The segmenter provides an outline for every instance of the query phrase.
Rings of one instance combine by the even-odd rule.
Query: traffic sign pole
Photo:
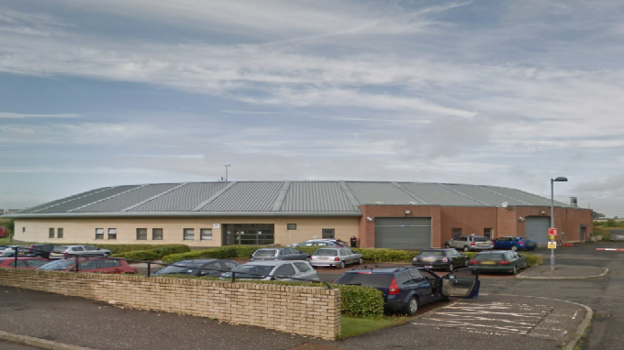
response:
[[[551,270],[555,270],[555,258],[554,251],[556,248],[556,243],[555,239],[556,239],[557,232],[556,228],[549,228],[548,232],[549,238],[549,242],[548,247],[551,251],[551,260],[550,258],[551,264]]]

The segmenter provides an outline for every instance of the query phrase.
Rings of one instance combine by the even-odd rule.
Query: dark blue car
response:
[[[441,277],[437,275],[431,270],[425,268],[413,267],[383,268],[371,268],[355,269],[345,272],[336,280],[336,284],[355,285],[373,287],[381,291],[385,302],[384,308],[387,313],[396,312],[403,313],[411,316],[415,314],[420,306],[438,301],[447,300],[451,297],[474,298],[478,296],[480,284],[477,271],[470,269],[460,269]]]
[[[518,251],[519,250],[534,250],[537,246],[537,242],[534,241],[526,237],[518,236],[503,236],[493,240],[494,249],[501,249]]]

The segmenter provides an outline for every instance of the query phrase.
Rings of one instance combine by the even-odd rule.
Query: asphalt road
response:
[[[1,340],[0,341],[0,349],[5,350],[40,350],[39,348],[18,344],[12,342]]]

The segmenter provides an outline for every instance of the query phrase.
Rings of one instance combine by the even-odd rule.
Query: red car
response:
[[[17,268],[28,269],[35,269],[40,267],[50,262],[50,260],[42,258],[30,257],[17,257]],[[15,257],[7,257],[5,258],[0,258],[0,268],[15,268]]]
[[[113,274],[137,274],[136,269],[128,264],[126,260],[110,258],[88,258],[78,257],[78,267],[76,268],[77,259],[75,258],[65,259],[53,261],[37,269],[41,270],[65,271],[76,272],[98,273]]]

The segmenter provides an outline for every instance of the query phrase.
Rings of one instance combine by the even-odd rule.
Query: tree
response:
[[[10,235],[11,234],[14,232],[14,220],[12,219],[0,219],[0,226],[7,228],[7,229]]]

